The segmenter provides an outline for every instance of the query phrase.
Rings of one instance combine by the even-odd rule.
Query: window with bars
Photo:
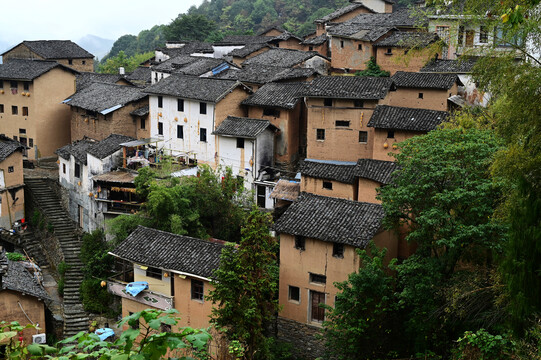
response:
[[[300,302],[300,291],[299,287],[293,286],[289,286],[288,297],[289,300],[295,302]]]
[[[311,283],[322,284],[326,284],[326,277],[325,275],[310,273],[310,274],[309,278]]]
[[[149,277],[157,279],[162,280],[162,270],[154,267],[148,267],[146,270],[146,276]]]
[[[294,247],[297,249],[301,250],[305,250],[305,238],[302,236],[296,235],[295,238],[295,242]]]
[[[333,257],[343,258],[344,254],[344,244],[338,243],[333,243]]]
[[[325,140],[325,129],[316,129],[316,140]]]
[[[367,143],[368,133],[367,131],[359,131],[359,142],[362,143]]]
[[[195,279],[191,279],[191,299],[194,300],[203,301],[204,299],[204,285],[203,281]]]

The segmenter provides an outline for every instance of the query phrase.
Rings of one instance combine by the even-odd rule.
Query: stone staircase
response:
[[[83,278],[81,270],[83,265],[79,257],[81,246],[81,242],[77,233],[77,229],[75,225],[63,208],[59,199],[55,192],[50,188],[45,179],[33,178],[26,178],[25,183],[33,198],[35,204],[41,211],[43,216],[51,223],[54,228],[54,235],[59,241],[67,268],[65,275],[65,281],[63,301],[64,313],[64,336],[67,337],[74,335],[80,331],[87,331],[89,323],[88,315],[83,309],[79,296],[79,288]]]

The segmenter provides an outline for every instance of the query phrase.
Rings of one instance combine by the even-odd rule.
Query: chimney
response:
[[[119,67],[119,74],[121,75],[125,75],[125,68],[123,67]]]

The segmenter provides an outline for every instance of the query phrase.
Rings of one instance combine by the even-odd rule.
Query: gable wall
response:
[[[432,49],[426,48],[419,50],[410,50],[406,48],[395,47],[376,47],[375,50],[376,63],[380,66],[382,70],[389,71],[391,76],[395,74],[398,71],[419,72],[421,68],[425,66],[434,56]],[[390,48],[392,53],[388,55],[387,50]]]
[[[331,58],[331,67],[334,69],[350,69],[350,72],[366,69],[366,62],[369,61],[371,56],[374,56],[373,49],[371,42],[332,36],[330,40]],[[357,47],[360,45],[362,46],[362,51]],[[343,47],[341,46],[343,41]]]
[[[2,57],[3,62],[7,62],[11,59],[33,59],[44,60],[44,58],[35,53],[29,49],[26,45],[22,44],[19,44],[14,48],[5,53]]]
[[[309,176],[302,175],[301,180],[301,192],[306,192],[314,194],[323,196],[327,196],[351,200],[356,200],[356,190],[357,192],[356,184],[349,184],[340,182],[336,180],[332,180],[309,177]],[[332,189],[327,189],[323,188],[323,182],[332,182]]]

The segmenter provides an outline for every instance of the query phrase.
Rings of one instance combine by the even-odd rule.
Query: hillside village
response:
[[[345,281],[361,267],[357,250],[369,249],[370,242],[386,250],[384,262],[403,261],[416,253],[417,245],[406,240],[406,227],[395,230],[383,226],[385,211],[377,191],[393,182],[401,142],[437,129],[464,108],[484,108],[491,96],[480,90],[472,77],[473,66],[489,49],[508,51],[486,27],[443,12],[428,15],[423,1],[413,7],[394,11],[392,0],[352,0],[344,7],[316,21],[317,32],[301,38],[276,25],[256,35],[231,35],[216,43],[170,41],[132,73],[104,74],[94,72],[94,55],[69,40],[24,41],[1,54],[0,77],[0,211],[1,243],[5,251],[26,254],[25,262],[10,260],[0,253],[0,320],[39,324],[40,330],[27,329],[20,333],[26,343],[45,343],[45,334],[59,340],[93,328],[110,328],[118,336],[129,324],[117,328],[113,319],[86,311],[80,297],[83,262],[80,257],[83,234],[102,230],[110,241],[110,221],[120,216],[134,216],[145,209],[147,200],[139,193],[137,179],[140,169],[169,169],[168,178],[198,177],[206,166],[223,175],[226,167],[261,212],[273,214],[272,234],[279,240],[278,312],[272,324],[275,338],[292,344],[298,358],[315,359],[325,355],[325,344],[318,336],[327,317],[324,305],[334,307],[340,291],[334,283]],[[100,283],[121,307],[120,316],[127,317],[144,309],[179,310],[182,326],[208,329],[214,304],[206,298],[214,287],[212,278],[228,239],[191,237],[140,225],[108,253],[114,258],[114,275]],[[375,66],[382,76],[361,76]],[[55,293],[60,281],[64,287],[61,297]],[[220,348],[216,336],[210,351]]]

